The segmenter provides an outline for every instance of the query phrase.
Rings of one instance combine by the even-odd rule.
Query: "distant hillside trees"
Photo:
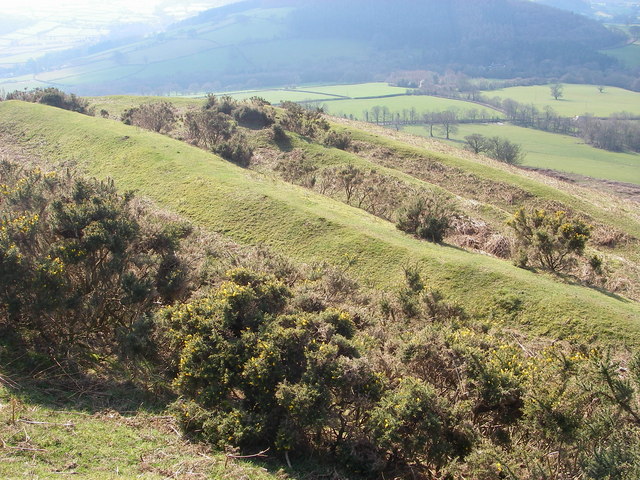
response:
[[[449,140],[451,134],[455,134],[458,130],[458,118],[456,112],[451,110],[447,110],[438,114],[435,119],[441,126],[442,133],[444,134],[446,139]]]
[[[563,117],[552,108],[546,105],[542,110],[534,105],[523,104],[511,99],[483,98],[483,101],[501,109],[512,123],[519,126],[534,128],[550,132],[581,137],[587,143],[595,147],[613,151],[629,151],[640,152],[640,126],[636,116],[624,112],[612,114],[610,118],[599,118],[586,114],[575,118]]]
[[[413,107],[410,109],[404,109],[400,111],[394,111],[385,106],[377,105],[370,109],[363,111],[362,118],[365,121],[382,125],[393,126],[397,127],[403,125],[428,125],[431,137],[435,127],[438,126],[446,137],[447,130],[452,134],[458,123],[471,123],[479,121],[490,121],[494,122],[500,120],[500,114],[494,111],[493,113],[486,108],[480,110],[476,108],[471,108],[464,110],[452,108],[447,110],[420,112]]]
[[[375,65],[395,63],[394,69],[415,69],[419,63],[433,65],[442,72],[455,65],[455,69],[471,75],[493,78],[536,77],[559,77],[573,70],[604,71],[618,67],[616,61],[597,50],[624,42],[624,35],[610,31],[595,21],[571,13],[540,6],[531,2],[499,0],[488,0],[481,2],[467,0],[407,2],[393,2],[377,1],[373,4],[362,0],[346,3],[336,1],[322,2],[307,2],[291,13],[290,23],[294,33],[305,38],[343,38],[353,41],[366,42],[376,48],[378,59]],[[397,52],[407,52],[416,47],[416,57],[400,56]]]
[[[635,152],[640,152],[640,124],[637,119],[632,119],[632,116],[623,113],[621,114],[614,114],[612,118],[604,119],[600,119],[587,115],[579,117],[576,123],[580,135],[585,142],[595,147],[613,151],[622,151],[629,150]]]
[[[474,153],[477,154],[483,153],[486,149],[486,137],[482,135],[478,134],[473,134],[464,137],[466,144],[467,149],[468,149]]]

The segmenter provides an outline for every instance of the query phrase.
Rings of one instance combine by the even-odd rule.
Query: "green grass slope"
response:
[[[636,345],[640,342],[640,304],[576,285],[562,284],[549,277],[515,268],[508,262],[446,246],[435,245],[417,240],[398,231],[389,223],[341,203],[260,174],[239,168],[209,153],[172,139],[107,120],[89,117],[35,104],[4,102],[0,106],[0,132],[10,132],[35,153],[58,164],[75,163],[89,174],[102,178],[112,177],[122,189],[132,189],[212,230],[222,232],[239,241],[249,244],[263,244],[301,261],[325,260],[335,262],[347,254],[357,257],[354,273],[365,283],[377,287],[392,288],[401,281],[403,265],[418,263],[431,284],[475,313],[488,313],[495,309],[495,302],[506,295],[517,296],[523,303],[514,320],[535,332],[560,337],[599,338],[619,344]]]
[[[0,369],[0,435],[2,442],[0,449],[0,478],[7,480],[34,479],[54,479],[74,477],[90,480],[131,479],[156,480],[171,478],[208,478],[214,480],[237,478],[249,478],[259,480],[275,480],[282,477],[259,466],[238,460],[227,460],[224,454],[212,451],[205,446],[190,443],[178,431],[179,426],[172,417],[153,411],[145,411],[139,404],[128,406],[137,412],[120,413],[116,404],[89,405],[89,400],[115,398],[107,394],[115,392],[71,392],[46,385],[31,385],[7,379],[6,374]],[[120,400],[130,398],[131,391],[120,392]]]

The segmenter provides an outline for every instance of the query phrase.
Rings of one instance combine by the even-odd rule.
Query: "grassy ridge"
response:
[[[524,165],[545,168],[605,179],[639,184],[640,180],[638,164],[640,157],[636,154],[609,152],[586,145],[571,137],[506,125],[462,124],[457,135],[452,137],[461,141],[466,134],[479,133],[489,136],[495,135],[508,137],[513,141],[522,145],[527,153]],[[377,96],[396,93],[404,93],[405,89],[389,86],[384,83],[368,83],[364,84],[302,87],[296,90],[276,89],[237,91],[217,94],[222,95],[227,94],[239,100],[259,96],[276,105],[284,100],[297,101],[313,100],[324,106],[326,112],[339,117],[352,115],[355,119],[364,119],[364,111],[376,106],[386,106],[393,115],[414,108],[419,115],[426,112],[454,109],[463,112],[474,108],[490,118],[500,118],[504,116],[501,112],[469,102],[429,96],[408,96],[380,98],[357,98],[367,96]],[[142,103],[160,101],[160,97],[138,96],[106,96],[88,98],[96,110],[106,109],[112,117],[118,118],[125,108],[131,108]],[[180,109],[201,106],[203,100],[199,98],[177,97],[168,97],[163,99],[172,102]],[[416,135],[427,136],[427,126],[405,126],[403,130]],[[627,94],[636,95],[620,89],[612,89]],[[351,97],[342,99],[332,95]],[[611,93],[607,89],[604,95]],[[579,87],[573,84],[571,88]],[[371,114],[369,120],[373,121]]]
[[[515,296],[523,301],[522,309],[514,315],[518,323],[526,325],[535,332],[562,337],[596,338],[629,345],[640,344],[640,305],[575,285],[561,284],[548,277],[517,269],[507,262],[445,246],[429,244],[400,233],[393,225],[346,205],[262,175],[239,168],[213,155],[178,141],[106,120],[88,117],[39,105],[5,101],[0,106],[0,129],[20,135],[24,142],[46,158],[56,162],[73,161],[90,174],[101,178],[112,177],[122,189],[132,189],[212,230],[223,232],[244,243],[267,245],[302,261],[327,260],[337,263],[346,253],[358,258],[354,272],[363,282],[379,287],[394,287],[401,280],[403,264],[418,263],[431,283],[472,312],[487,313],[495,309],[495,301],[507,295]]]
[[[411,137],[410,142],[408,136],[383,129],[372,127],[369,132],[359,129],[351,129],[355,140],[364,140],[373,144],[394,149],[396,155],[402,158],[410,158],[420,156],[437,159],[441,163],[462,169],[483,179],[511,184],[520,188],[541,199],[560,202],[574,209],[588,214],[597,221],[612,225],[634,237],[640,237],[640,225],[636,211],[627,205],[616,209],[611,209],[607,198],[602,203],[596,198],[587,198],[583,195],[577,195],[565,189],[561,190],[521,174],[518,170],[496,161],[482,160],[477,157],[457,149],[442,149],[441,145],[436,148],[447,151],[436,153],[425,149],[435,148],[433,142],[426,138],[422,140]]]

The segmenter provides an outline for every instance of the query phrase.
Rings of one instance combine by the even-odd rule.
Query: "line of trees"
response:
[[[419,111],[414,107],[397,111],[392,111],[388,106],[382,105],[377,105],[369,109],[362,112],[362,119],[367,122],[374,123],[381,125],[390,125],[398,127],[405,125],[438,124],[445,120],[449,122],[453,120],[458,123],[491,122],[498,122],[500,118],[497,112],[491,113],[488,109],[482,108],[473,108],[465,110],[461,110],[453,108],[442,111]],[[350,115],[349,118],[358,120],[356,116]]]
[[[582,116],[577,120],[577,124],[580,135],[585,142],[595,147],[612,151],[622,151],[629,150],[635,152],[640,152],[640,122],[637,120],[632,120],[628,114],[617,114],[611,118],[605,119],[599,119],[592,116]]]
[[[619,151],[630,150],[636,152],[640,151],[640,127],[637,116],[625,112],[612,114],[610,118],[598,118],[590,114],[586,114],[573,118],[560,116],[552,107],[545,106],[542,110],[531,104],[523,104],[511,99],[493,99],[489,101],[502,109],[509,120],[516,125],[557,133],[580,137],[587,143],[595,147],[612,151]]]

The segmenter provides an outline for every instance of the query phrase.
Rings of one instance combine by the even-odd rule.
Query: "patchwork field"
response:
[[[407,88],[392,86],[383,82],[372,82],[370,83],[339,85],[319,86],[313,86],[305,87],[306,90],[324,94],[348,97],[353,99],[357,98],[374,97],[389,95],[403,95],[407,93]]]

